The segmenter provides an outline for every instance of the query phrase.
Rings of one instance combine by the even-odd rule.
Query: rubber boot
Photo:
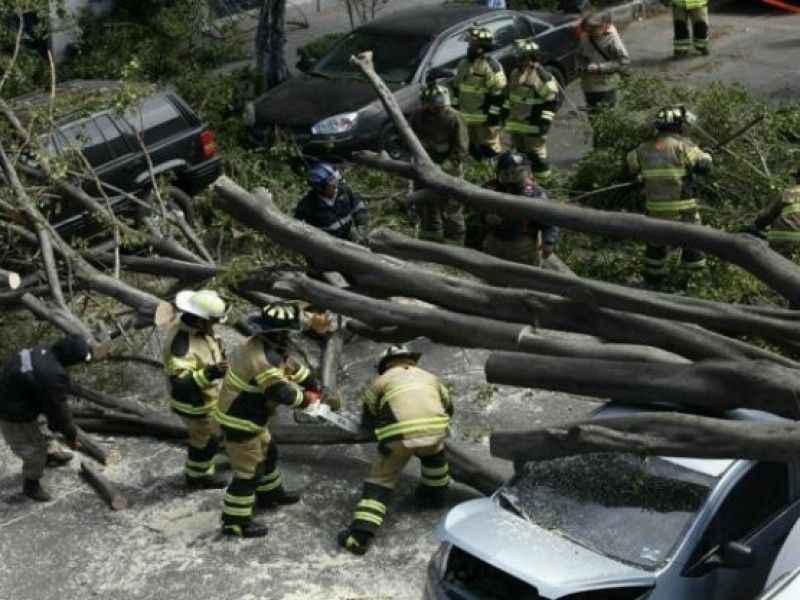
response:
[[[38,502],[48,502],[52,500],[51,496],[42,486],[39,480],[24,479],[23,494],[28,497]]]
[[[353,554],[361,556],[367,553],[372,540],[373,535],[367,532],[359,530],[352,530],[349,528],[339,532],[337,536],[337,541],[338,545]]]
[[[186,476],[185,481],[187,488],[191,491],[207,489],[221,489],[228,486],[228,481],[226,477],[217,474],[214,474],[203,477],[192,477]]]
[[[250,538],[256,538],[265,537],[268,533],[268,529],[266,525],[262,523],[250,520],[244,523],[223,523],[222,528],[222,534],[229,537]]]
[[[256,507],[261,509],[285,505],[289,505],[297,503],[300,499],[300,495],[293,491],[287,491],[281,486],[268,492],[257,492]]]
[[[62,450],[57,450],[52,452],[48,452],[46,459],[46,465],[49,467],[58,467],[63,466],[71,462],[73,455],[73,453]]]

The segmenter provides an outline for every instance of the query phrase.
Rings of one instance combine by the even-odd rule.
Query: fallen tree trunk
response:
[[[642,413],[634,416],[606,418],[542,427],[526,431],[498,432],[490,436],[490,451],[493,456],[518,462],[532,460],[544,460],[573,455],[600,452],[618,452],[649,456],[660,456],[743,459],[784,462],[797,462],[800,458],[800,423],[776,422],[729,421],[693,415],[674,413]]]
[[[445,441],[445,447],[449,464],[451,477],[455,480],[466,484],[487,496],[493,494],[508,478],[502,474],[476,461],[450,441]]]
[[[96,468],[90,465],[85,460],[81,462],[81,472],[84,477],[110,507],[115,510],[125,510],[128,506],[128,501]]]
[[[109,454],[105,450],[91,435],[79,428],[78,429],[79,436],[78,437],[80,443],[79,450],[88,456],[92,458],[104,466],[109,464]]]
[[[16,272],[10,271],[0,268],[0,281],[2,281],[5,286],[12,290],[16,289],[20,286],[21,280],[20,276]]]
[[[728,334],[750,335],[775,339],[800,339],[800,323],[762,316],[741,310],[737,306],[696,299],[691,303],[676,303],[673,297],[589,279],[581,278],[499,259],[475,250],[413,239],[383,228],[370,233],[370,249],[403,259],[432,262],[461,269],[490,283],[558,295],[593,308],[602,307],[671,320],[693,323]]]
[[[677,405],[721,413],[734,408],[755,408],[793,419],[800,419],[800,404],[796,401],[800,390],[800,371],[789,369],[764,361],[703,361],[689,365],[614,361],[524,355],[516,353],[497,352],[491,354],[485,365],[487,382],[524,387],[532,387],[587,396],[646,404],[658,404]]]
[[[155,413],[151,410],[144,408],[135,403],[114,397],[94,389],[89,388],[74,381],[70,382],[70,393],[102,407],[134,414],[144,417]]]

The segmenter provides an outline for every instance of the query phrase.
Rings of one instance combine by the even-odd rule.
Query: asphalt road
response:
[[[219,538],[217,531],[222,491],[208,491],[185,495],[181,485],[182,449],[155,441],[105,438],[104,443],[118,452],[119,460],[105,471],[133,503],[127,511],[112,513],[76,475],[76,466],[47,472],[46,481],[57,500],[41,506],[19,497],[19,462],[0,442],[0,600],[49,600],[107,598],[118,600],[281,600],[411,600],[420,597],[427,560],[436,545],[432,532],[443,511],[419,514],[411,501],[417,466],[411,466],[401,480],[386,523],[371,553],[360,559],[337,550],[334,540],[337,530],[347,523],[374,448],[370,447],[288,447],[281,450],[285,481],[305,494],[300,504],[265,515],[271,531],[265,540],[231,541]],[[712,56],[676,62],[669,61],[671,23],[665,13],[628,26],[623,33],[636,69],[654,71],[679,84],[704,85],[713,79],[744,84],[759,95],[778,102],[795,97],[800,18],[751,6],[752,2],[732,2],[712,16]],[[449,348],[422,342],[423,363],[454,385],[458,408],[453,439],[488,461],[487,436],[491,430],[517,428],[581,417],[594,403],[561,394],[486,386],[481,370],[486,353]],[[570,97],[554,128],[553,153],[562,166],[580,156],[587,146],[588,134],[579,90],[571,86]],[[358,391],[373,372],[372,365],[380,347],[362,340],[348,345],[343,373],[348,411],[356,415]],[[159,398],[165,407],[162,376],[137,368],[106,372],[106,389],[120,395]],[[317,33],[347,23],[341,8],[333,20],[312,30]],[[475,495],[469,489],[454,485],[451,504]],[[290,31],[290,44],[302,42]],[[157,339],[153,339],[153,356],[157,356]]]

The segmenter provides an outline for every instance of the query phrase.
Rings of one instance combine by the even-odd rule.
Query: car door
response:
[[[696,544],[682,573],[688,597],[709,600],[752,600],[761,591],[771,566],[783,542],[800,514],[800,504],[797,499],[796,472],[794,466],[780,463],[755,463],[732,487],[721,503]],[[755,564],[738,568],[720,567],[725,543],[738,542],[750,548],[755,556]]]

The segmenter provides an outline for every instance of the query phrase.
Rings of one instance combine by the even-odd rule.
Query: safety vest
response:
[[[206,377],[205,369],[220,362],[224,358],[219,338],[213,335],[208,335],[200,330],[190,327],[178,318],[170,325],[165,338],[162,355],[164,368],[171,394],[171,408],[179,415],[189,418],[196,418],[204,416],[214,410],[222,383],[221,378],[211,381]]]
[[[399,365],[390,368],[372,381],[365,393],[364,401],[371,414],[376,417],[375,436],[379,442],[386,442],[423,437],[432,437],[440,439],[446,437],[450,419],[446,409],[450,406],[449,393],[433,374],[415,366]]]
[[[698,204],[687,181],[695,165],[702,160],[711,160],[710,156],[697,147],[676,135],[668,134],[660,134],[646,142],[628,154],[627,161],[630,171],[635,174],[640,173],[644,182],[644,190],[646,198],[646,208],[649,213],[672,213],[696,209]]]
[[[552,75],[539,65],[533,65],[523,70],[516,70],[512,73],[508,97],[506,103],[508,114],[505,127],[509,133],[515,133],[536,135],[542,132],[542,122],[551,122],[555,115],[554,106],[558,93],[558,84]]]
[[[296,408],[302,406],[304,401],[302,385],[311,385],[313,376],[307,367],[291,359],[274,345],[265,342],[255,335],[233,351],[229,359],[228,369],[223,383],[214,417],[224,430],[254,435],[264,433],[268,422],[280,404]]]
[[[485,123],[488,115],[492,114],[501,115],[502,93],[507,84],[506,77],[501,64],[495,59],[491,57],[483,57],[471,62],[467,59],[462,59],[458,66],[455,82],[459,110],[468,125],[481,125]],[[494,98],[496,102],[486,102]]]

